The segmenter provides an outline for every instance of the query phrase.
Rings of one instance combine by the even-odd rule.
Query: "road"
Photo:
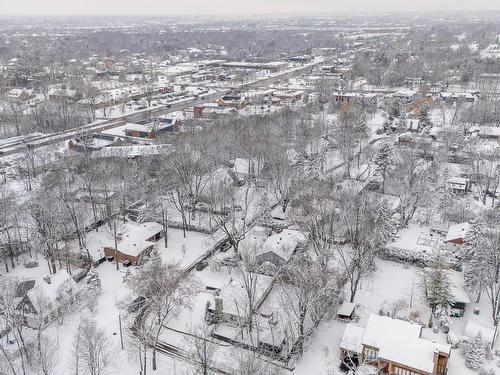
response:
[[[286,79],[302,73],[311,69],[315,66],[325,62],[322,58],[300,67],[288,70],[270,77],[265,78],[240,84],[231,89],[218,89],[216,92],[196,98],[189,99],[170,104],[148,108],[108,120],[101,120],[72,129],[40,136],[32,138],[27,141],[20,140],[0,148],[0,156],[4,156],[13,155],[24,151],[27,147],[32,149],[69,140],[79,135],[87,133],[95,133],[110,129],[123,125],[128,122],[138,122],[146,120],[155,115],[163,115],[182,110],[188,107],[195,105],[212,102],[224,95],[232,91],[236,92],[268,85],[280,79]]]

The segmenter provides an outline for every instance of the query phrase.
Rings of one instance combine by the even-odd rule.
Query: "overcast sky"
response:
[[[103,14],[152,15],[205,14],[255,14],[278,13],[355,12],[390,11],[432,11],[455,10],[481,10],[500,9],[500,0],[245,0],[241,1],[227,0],[0,0],[0,15],[13,14]]]

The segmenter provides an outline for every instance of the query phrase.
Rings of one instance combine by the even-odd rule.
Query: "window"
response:
[[[369,347],[364,347],[364,352],[363,350],[364,356],[364,358],[367,360],[376,360],[378,357],[378,349]]]
[[[419,374],[410,370],[408,370],[403,368],[395,367],[394,374],[399,375],[419,375]]]

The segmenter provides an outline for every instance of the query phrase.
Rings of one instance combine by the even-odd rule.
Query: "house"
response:
[[[124,137],[148,139],[155,139],[159,134],[178,129],[181,124],[181,120],[177,118],[170,119],[164,118],[158,118],[147,124],[130,123],[103,131],[101,134],[107,137]]]
[[[360,103],[370,103],[375,104],[377,100],[377,93],[371,93],[341,92],[335,92],[331,95],[333,95],[333,100],[337,103],[349,103],[353,102]]]
[[[470,223],[462,223],[458,224],[452,225],[449,228],[444,242],[446,243],[453,244],[458,244],[460,245],[464,243],[468,232],[470,227]]]
[[[11,89],[7,94],[7,97],[18,102],[23,102],[30,98],[31,94],[28,90],[13,88],[15,89]]]
[[[470,181],[468,178],[456,177],[452,177],[447,180],[446,181],[446,187],[452,191],[459,194],[465,194],[468,190],[469,192],[470,185]]]
[[[405,102],[410,103],[416,97],[417,93],[416,91],[409,89],[404,89],[406,90],[401,90],[391,95],[395,98],[398,99],[399,99]]]
[[[120,262],[130,261],[134,265],[140,264],[145,256],[149,254],[158,240],[164,235],[162,225],[155,222],[148,222],[137,224],[133,222],[128,222],[119,230],[117,242],[117,249],[115,249],[114,244],[107,244],[104,248],[104,253],[106,257],[111,258],[111,257],[115,258]]]
[[[268,262],[275,266],[280,267],[287,263],[295,251],[299,244],[303,243],[307,240],[303,233],[295,230],[284,229],[281,232],[273,234],[265,240],[262,246],[258,249],[256,249],[255,262],[258,266]]]
[[[407,87],[412,88],[417,87],[423,84],[424,81],[423,78],[419,77],[406,77],[404,80],[404,85]]]
[[[26,319],[26,324],[34,328],[38,328],[46,325],[63,313],[65,307],[69,304],[73,303],[78,292],[78,287],[72,276],[63,270],[58,270],[56,274],[50,276],[46,276],[31,289],[27,291],[26,296],[19,307],[22,311]]]
[[[279,91],[275,91],[272,95],[277,98],[284,102],[291,103],[299,101],[302,97],[304,93],[303,91],[297,90],[296,91],[290,90],[282,91],[284,90],[280,90]]]
[[[233,108],[239,109],[243,108],[246,104],[246,100],[244,96],[236,95],[227,95],[222,97],[217,100],[217,105],[220,107],[235,107]]]
[[[255,177],[260,174],[260,169],[257,162],[258,161],[241,158],[236,158],[234,162],[234,167],[233,165],[232,171],[238,179],[242,179]]]
[[[467,102],[474,103],[478,97],[478,93],[467,93],[465,92],[461,93],[457,93],[441,92],[440,91],[439,96],[442,100],[450,103],[454,103],[460,100],[463,100]]]
[[[85,138],[77,137],[73,138],[68,141],[68,149],[78,152],[91,152],[98,151],[105,147],[123,145],[124,141],[120,137],[96,133],[90,138]]]
[[[63,87],[61,88],[54,88],[50,89],[48,93],[49,99],[54,100],[58,100],[77,101],[81,99],[82,95],[76,90],[67,89]]]
[[[448,360],[451,350],[451,345],[437,343],[421,338],[422,325],[384,316],[371,314],[365,329],[350,322],[346,327],[340,344],[340,355],[343,362],[348,358],[358,363],[363,362],[375,366],[379,372],[402,375],[446,375]]]
[[[496,141],[500,143],[500,127],[483,126],[479,127],[475,126],[476,127],[472,127],[469,131],[473,134],[477,134],[477,136],[481,139],[491,140]]]
[[[225,322],[239,324],[246,322],[250,310],[254,311],[258,309],[270,293],[273,285],[273,277],[252,273],[245,276],[238,274],[226,281],[221,285],[214,280],[214,285],[206,285],[207,289],[213,292],[209,298],[207,306],[207,317],[208,321],[217,322]],[[253,306],[248,306],[249,300],[246,293],[245,284],[251,279],[252,281],[253,296],[252,300]]]

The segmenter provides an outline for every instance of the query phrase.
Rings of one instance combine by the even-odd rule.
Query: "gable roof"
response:
[[[274,234],[267,238],[264,243],[260,252],[262,254],[269,252],[273,252],[284,260],[288,260],[291,256],[295,250],[298,244],[306,241],[305,235],[298,231],[294,230],[284,229],[282,232]]]
[[[434,366],[434,354],[436,350],[449,355],[452,346],[445,344],[435,343],[425,339],[420,338],[421,328],[418,324],[388,317],[371,314],[366,327],[362,342],[363,345],[374,347],[379,349],[378,356],[383,359],[425,372],[432,373]]]
[[[47,304],[48,309],[53,309],[58,302],[58,299],[65,284],[70,288],[76,288],[77,285],[73,278],[64,270],[60,270],[55,274],[47,277],[51,282],[49,284],[44,278],[33,288],[27,292],[27,296],[37,313],[44,313],[43,308],[40,304]]]
[[[459,224],[451,225],[446,236],[445,242],[449,242],[449,241],[461,239],[465,239],[465,238],[470,227],[470,223],[461,223]]]

